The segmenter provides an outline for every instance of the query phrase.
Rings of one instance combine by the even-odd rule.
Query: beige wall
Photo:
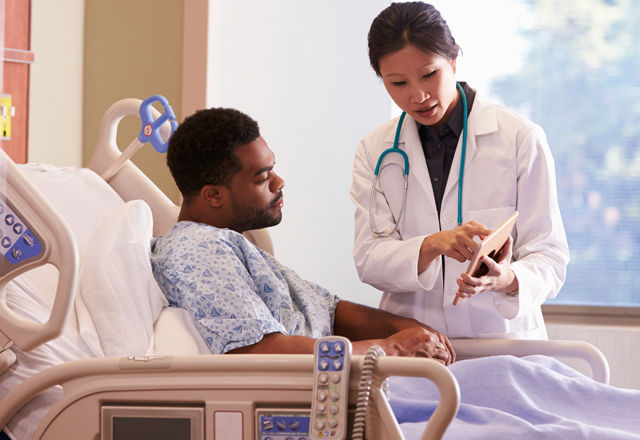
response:
[[[30,70],[30,94],[28,162],[78,167],[82,166],[82,120],[84,13],[85,0],[32,0],[32,24],[31,47],[35,54],[35,61]]]
[[[182,64],[183,2],[174,0],[87,0],[85,4],[83,128],[83,166],[88,163],[96,143],[101,118],[108,107],[118,100],[125,98],[145,99],[158,93],[168,99],[174,110],[178,121],[182,120],[181,104],[182,96]],[[165,155],[156,153],[148,144],[131,159],[147,175],[174,201],[178,202],[179,194],[165,164]],[[121,122],[118,137],[118,145],[124,150],[141,130],[140,119],[128,117]]]

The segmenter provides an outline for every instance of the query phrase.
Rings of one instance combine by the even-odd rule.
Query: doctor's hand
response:
[[[514,273],[510,268],[510,264],[512,256],[512,238],[509,236],[503,247],[497,255],[495,260],[487,256],[483,256],[481,260],[489,269],[488,273],[478,278],[473,277],[468,274],[464,273],[456,280],[459,287],[456,295],[462,298],[468,298],[484,291],[492,291],[504,293],[516,293],[519,288],[518,280]]]
[[[433,261],[441,255],[452,258],[461,263],[471,259],[478,244],[474,241],[474,237],[477,236],[484,238],[492,232],[478,222],[471,221],[455,229],[447,231],[441,231],[425,238],[421,246],[418,262],[418,273],[423,272],[428,266]]]

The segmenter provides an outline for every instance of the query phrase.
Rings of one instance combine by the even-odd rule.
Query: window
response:
[[[495,0],[479,2],[446,0],[432,3],[440,10],[464,52],[459,62],[458,79],[469,83],[479,91],[542,126],[554,156],[560,205],[571,253],[566,282],[558,297],[549,304],[631,307],[640,307],[640,290],[634,281],[640,273],[640,2],[628,0],[591,0],[569,1],[542,0],[522,1]]]

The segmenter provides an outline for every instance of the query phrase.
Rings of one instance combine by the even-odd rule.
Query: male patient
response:
[[[282,217],[284,181],[274,172],[275,157],[260,134],[258,124],[248,116],[234,109],[215,108],[200,111],[185,120],[170,139],[166,161],[184,199],[177,224],[163,236],[153,240],[151,261],[155,278],[172,306],[186,308],[213,353],[261,353],[304,354],[313,353],[315,339],[334,334],[346,337],[352,341],[354,354],[365,354],[370,346],[379,345],[389,355],[431,357],[447,365],[455,360],[454,350],[445,336],[416,321],[340,299],[318,285],[302,279],[293,271],[280,264],[273,256],[257,248],[240,234],[245,231],[278,225]]]

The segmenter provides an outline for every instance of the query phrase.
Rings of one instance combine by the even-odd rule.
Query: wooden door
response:
[[[0,78],[2,82],[0,90],[0,95],[10,95],[12,108],[10,140],[5,140],[0,136],[2,149],[17,163],[26,163],[27,159],[28,137],[28,122],[29,84],[30,64],[34,61],[34,56],[30,49],[30,36],[31,0],[0,0],[0,9],[4,7],[4,42],[0,39],[0,46],[3,66],[0,70]],[[0,12],[0,21],[3,16]]]

